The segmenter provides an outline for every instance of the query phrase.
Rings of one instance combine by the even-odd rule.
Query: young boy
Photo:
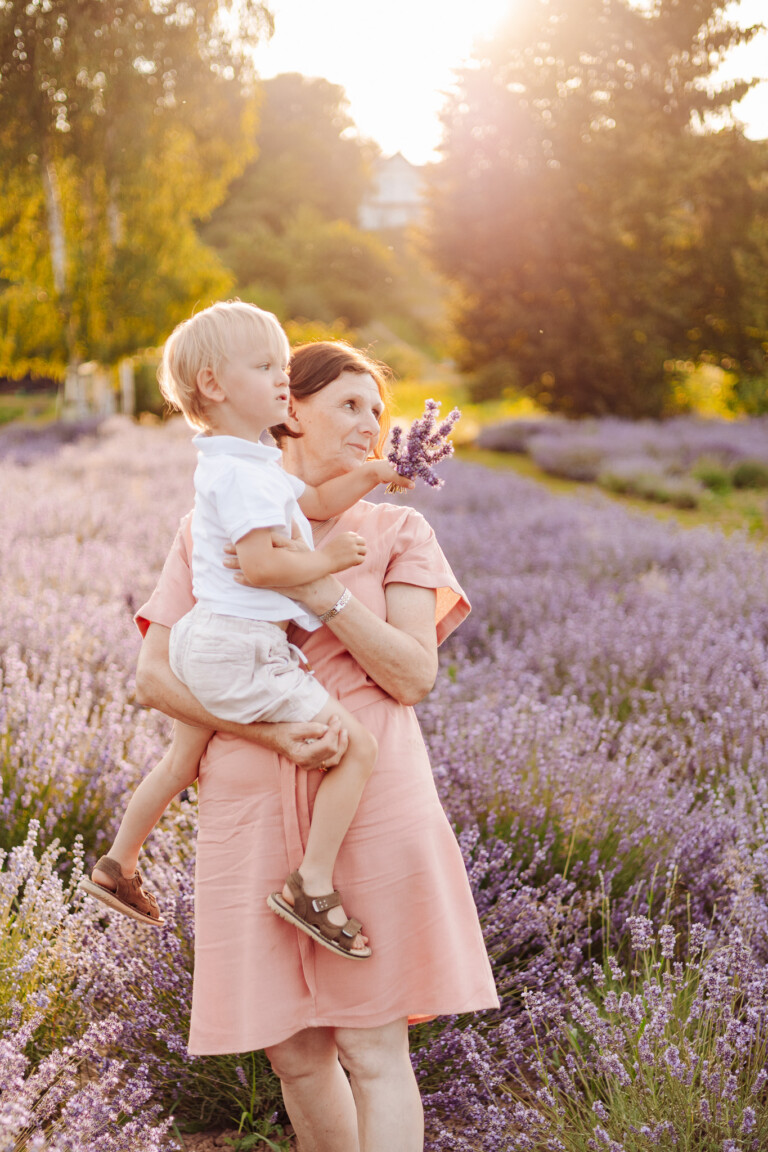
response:
[[[312,488],[281,469],[279,449],[260,443],[263,431],[284,421],[288,410],[288,341],[274,315],[236,300],[211,306],[177,327],[165,345],[160,376],[162,393],[200,432],[194,439],[199,451],[192,524],[194,608],[172,627],[169,653],[172,670],[212,715],[231,721],[326,721],[337,715],[350,736],[347,751],[319,788],[303,861],[281,892],[267,897],[272,910],[329,949],[351,959],[364,959],[372,954],[360,936],[361,923],[346,917],[332,882],[334,862],[375,762],[377,747],[372,735],[302,667],[303,656],[285,638],[289,622],[313,631],[324,621],[272,588],[297,586],[363,562],[366,542],[354,532],[343,533],[318,552],[288,549],[273,543],[273,532],[301,537],[312,550],[312,534],[306,517],[321,521],[339,515],[382,482],[413,488],[384,461],[371,459],[349,473]],[[133,793],[110,853],[99,860],[84,888],[108,905],[153,926],[163,925],[156,899],[144,890],[136,866],[141,845],[173,797],[193,783],[211,732],[176,721],[171,748]],[[224,563],[226,545],[234,543],[240,568],[252,587],[239,584]],[[324,618],[343,609],[344,595]]]

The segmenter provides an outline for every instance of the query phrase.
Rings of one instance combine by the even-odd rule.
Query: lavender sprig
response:
[[[460,411],[456,407],[438,426],[436,422],[441,406],[435,399],[426,399],[424,415],[412,423],[404,443],[402,427],[396,426],[392,429],[391,446],[387,459],[401,476],[411,479],[419,478],[431,487],[438,488],[445,482],[434,473],[433,466],[453,453],[453,445],[447,438],[460,417]],[[404,488],[392,483],[387,487],[386,492],[403,492]]]

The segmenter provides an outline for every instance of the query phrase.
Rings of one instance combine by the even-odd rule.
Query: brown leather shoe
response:
[[[160,916],[158,902],[153,895],[145,891],[141,876],[138,869],[131,878],[124,877],[119,863],[108,856],[101,856],[94,869],[105,872],[115,880],[116,886],[114,890],[97,883],[91,878],[83,878],[80,884],[84,891],[98,899],[110,907],[136,920],[154,927],[162,927],[166,921]]]
[[[349,959],[366,959],[373,954],[368,946],[363,949],[353,949],[352,944],[362,928],[362,923],[350,917],[344,926],[335,925],[327,915],[328,910],[341,904],[342,900],[338,891],[322,896],[313,897],[304,892],[303,879],[298,871],[290,874],[286,882],[294,898],[294,905],[289,904],[279,891],[267,896],[267,904],[273,912],[308,935],[325,948]]]

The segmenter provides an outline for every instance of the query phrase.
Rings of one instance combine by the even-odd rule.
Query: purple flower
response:
[[[753,1130],[757,1121],[755,1110],[751,1106],[746,1106],[743,1111],[742,1116],[741,1132],[747,1134]]]
[[[394,426],[391,435],[391,449],[387,458],[399,474],[407,478],[419,478],[433,488],[440,488],[444,482],[434,473],[433,466],[453,453],[453,445],[447,438],[460,416],[459,408],[454,408],[442,423],[436,426],[436,419],[440,409],[440,403],[429,398],[425,403],[424,415],[411,423],[404,445],[402,427]],[[394,484],[388,487],[387,491],[403,491]]]
[[[632,946],[633,950],[637,952],[641,952],[648,951],[653,945],[654,940],[653,935],[653,926],[651,921],[645,916],[630,916],[627,920],[627,925],[630,929]]]
[[[659,930],[658,934],[658,938],[661,949],[661,955],[665,958],[674,958],[674,949],[676,934],[673,927],[667,924],[662,926]]]

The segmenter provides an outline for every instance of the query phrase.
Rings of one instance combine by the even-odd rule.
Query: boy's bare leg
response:
[[[333,891],[333,871],[339,849],[353,819],[365,786],[373,770],[377,752],[377,741],[363,726],[334,699],[330,699],[314,720],[327,723],[331,716],[338,715],[349,736],[349,744],[346,752],[340,761],[324,778],[316,794],[310,830],[303,860],[298,870],[302,877],[305,892],[310,896],[321,896]],[[342,927],[349,917],[340,904],[326,912],[330,921]],[[352,950],[364,948],[364,937],[357,936]],[[283,890],[283,896],[289,903],[294,902],[287,884]]]
[[[132,877],[136,870],[140,848],[172,800],[196,780],[200,760],[212,735],[212,731],[175,721],[171,746],[161,760],[140,783],[130,799],[114,842],[107,855],[119,863],[126,878]],[[114,891],[116,883],[108,874],[95,869],[92,875],[93,881]]]

